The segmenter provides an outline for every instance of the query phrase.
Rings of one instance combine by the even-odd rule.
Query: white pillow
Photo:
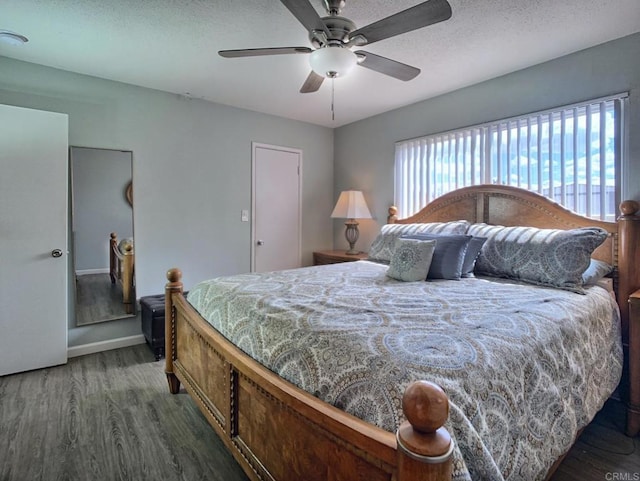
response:
[[[614,267],[606,262],[594,259],[591,259],[589,267],[583,272],[582,277],[582,281],[583,285],[594,285],[604,277],[614,271]]]

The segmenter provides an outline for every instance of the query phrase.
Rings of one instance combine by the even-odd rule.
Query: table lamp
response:
[[[346,228],[345,233],[345,237],[348,242],[350,247],[346,254],[351,255],[356,255],[360,252],[354,249],[355,244],[359,236],[358,222],[354,219],[359,218],[372,218],[362,192],[353,190],[348,190],[341,193],[333,211],[331,215],[332,218],[344,218],[348,219],[345,223]]]

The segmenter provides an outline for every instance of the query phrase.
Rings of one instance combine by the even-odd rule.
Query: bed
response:
[[[517,479],[526,459],[515,430],[485,429],[488,424],[500,426],[499,420],[476,419],[468,410],[477,401],[460,399],[466,392],[485,392],[496,402],[509,398],[490,396],[491,391],[501,391],[476,374],[468,377],[460,390],[438,371],[407,383],[416,372],[408,373],[403,362],[388,370],[391,376],[380,380],[381,391],[398,391],[388,401],[397,408],[381,415],[378,409],[371,409],[369,422],[349,413],[349,404],[372,406],[365,394],[356,401],[342,400],[339,408],[320,399],[332,397],[325,389],[311,394],[285,379],[296,377],[295,363],[289,354],[279,356],[282,377],[245,354],[257,343],[276,353],[281,347],[264,342],[246,323],[238,328],[241,350],[214,328],[182,295],[181,272],[173,268],[167,273],[166,302],[166,373],[171,393],[177,393],[183,384],[250,479],[281,480],[307,479],[436,480],[464,479],[474,472],[493,480],[496,467],[508,470],[503,478]],[[640,257],[636,251],[640,237],[640,220],[636,215],[639,205],[633,201],[622,202],[620,219],[613,224],[580,217],[539,195],[511,187],[488,185],[464,188],[441,197],[411,218],[397,220],[391,211],[390,222],[401,224],[431,223],[462,220],[475,224],[567,229],[593,226],[606,231],[606,238],[593,253],[593,258],[613,265],[612,283],[618,307],[606,290],[596,286],[583,295],[559,289],[528,287],[526,297],[541,319],[549,312],[548,306],[558,301],[567,312],[579,312],[582,308],[564,302],[590,303],[596,297],[601,306],[594,320],[603,319],[606,311],[615,322],[608,323],[609,339],[621,338],[625,348],[625,372],[619,393],[628,403],[627,434],[636,435],[639,427],[638,364],[638,330],[630,316],[629,300],[640,286]],[[600,359],[599,366],[612,365],[612,372],[598,371],[593,363],[581,385],[602,388],[597,394],[569,395],[575,404],[586,406],[574,416],[552,415],[519,419],[525,431],[558,433],[550,444],[542,433],[539,440],[544,455],[534,463],[545,468],[532,479],[541,479],[553,471],[581,429],[613,391],[622,367],[622,358],[613,342],[605,358]],[[334,280],[348,275],[351,284],[384,278],[384,267],[368,261],[295,270],[309,294],[315,278],[320,291],[322,273],[329,273]],[[463,373],[479,353],[490,356],[492,352],[463,347],[473,345],[473,338],[460,345],[450,342],[451,334],[441,329],[430,340],[431,359],[449,363]],[[426,282],[418,288],[438,289],[446,283],[455,283],[455,297],[472,304],[474,291],[482,283],[495,282],[490,289],[499,297],[515,296],[513,289],[526,289],[518,284],[479,277],[462,281]],[[414,308],[401,291],[385,290],[375,296],[377,307],[384,305],[398,315]],[[262,283],[248,275],[228,278],[221,283],[236,288],[248,279],[253,290],[277,289],[280,273],[269,273]],[[498,382],[500,369],[518,380],[517,368],[532,356],[527,355],[518,362],[505,357],[488,379]],[[362,352],[345,343],[331,355],[325,355],[329,363],[347,359],[346,365],[355,365],[349,353],[357,356]],[[219,289],[220,283],[192,288],[189,299],[195,303],[202,289]],[[462,450],[480,452],[478,466],[471,466]],[[357,386],[359,373],[346,371],[339,379],[351,379],[351,386]],[[249,288],[239,296],[249,303],[254,302]],[[363,364],[375,366],[376,360],[361,353]],[[532,289],[543,289],[546,302],[540,302]],[[365,306],[373,318],[364,320],[375,327],[375,309]],[[458,422],[473,425],[466,438]],[[560,383],[559,391],[572,391],[574,384]],[[288,311],[292,300],[276,296]],[[543,358],[543,366],[556,363],[555,357]],[[449,312],[443,304],[430,312]],[[223,309],[236,315],[246,308]],[[521,301],[513,304],[512,312],[518,311]],[[302,310],[312,311],[312,304],[304,304]],[[404,290],[412,283],[396,283]],[[535,332],[537,324],[528,324],[528,328]],[[451,326],[455,315],[446,316]],[[590,329],[580,329],[588,338]],[[396,385],[388,379],[403,379]],[[537,405],[552,405],[543,399]],[[303,337],[302,331],[294,330],[296,336]],[[341,335],[336,338],[341,341],[350,336]],[[338,298],[335,291],[328,299]],[[391,341],[386,347],[398,347]]]
[[[135,265],[135,258],[133,240],[128,238],[118,240],[117,233],[111,232],[109,240],[110,276],[112,284],[119,284],[122,288],[122,300],[127,314],[134,314],[135,297],[134,265]]]

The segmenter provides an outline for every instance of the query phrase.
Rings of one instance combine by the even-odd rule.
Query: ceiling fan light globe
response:
[[[28,42],[28,38],[20,34],[13,32],[5,30],[0,30],[0,42],[6,44],[14,46],[20,46]]]
[[[330,78],[340,77],[349,73],[357,64],[357,57],[355,53],[348,49],[340,47],[326,47],[313,51],[310,55],[309,63],[312,69],[316,74]]]

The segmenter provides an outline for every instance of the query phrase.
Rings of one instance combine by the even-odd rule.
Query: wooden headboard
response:
[[[623,340],[627,343],[629,328],[629,296],[640,288],[640,218],[638,214],[640,204],[635,201],[623,201],[620,206],[621,214],[616,222],[607,222],[593,219],[576,214],[553,201],[539,194],[515,187],[490,184],[466,187],[446,194],[436,199],[413,216],[403,219],[396,218],[397,210],[394,206],[389,209],[388,223],[416,223],[466,220],[472,223],[483,223],[508,226],[529,226],[541,228],[569,229],[590,226],[601,227],[610,233],[606,241],[594,252],[593,257],[609,263],[614,266],[614,287],[621,313],[623,333]]]

